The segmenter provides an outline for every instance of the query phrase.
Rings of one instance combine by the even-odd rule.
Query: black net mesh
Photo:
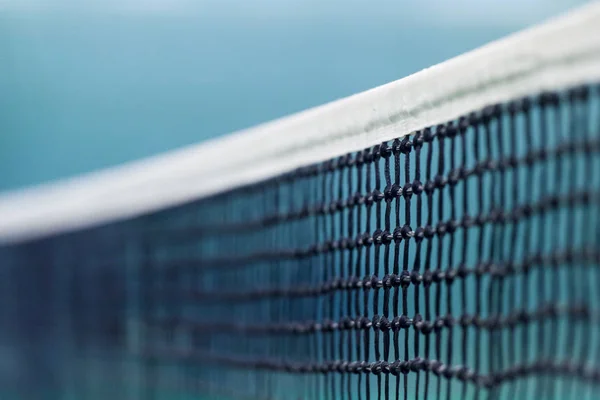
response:
[[[600,86],[590,85],[488,107],[453,121],[357,152],[181,206],[124,222],[0,248],[0,382],[3,398],[12,399],[355,399],[594,399],[600,392]]]

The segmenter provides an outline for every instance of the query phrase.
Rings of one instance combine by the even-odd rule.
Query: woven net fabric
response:
[[[0,321],[0,384],[4,398],[93,399],[244,399],[369,400],[378,399],[594,399],[600,391],[600,85],[592,84],[557,92],[547,92],[488,107],[395,140],[180,206],[126,221],[0,248]]]

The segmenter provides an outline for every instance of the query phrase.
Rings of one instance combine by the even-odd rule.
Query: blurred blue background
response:
[[[547,18],[586,1],[578,0],[433,0],[408,1],[390,0],[67,0],[0,0],[0,191],[75,175],[191,144],[346,96],[402,77]]]

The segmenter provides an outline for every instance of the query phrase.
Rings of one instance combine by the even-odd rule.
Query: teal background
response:
[[[580,0],[430,0],[412,1],[386,0],[251,0],[89,0],[0,0],[0,191],[84,173],[198,142],[346,96],[402,77],[553,15],[584,1]]]

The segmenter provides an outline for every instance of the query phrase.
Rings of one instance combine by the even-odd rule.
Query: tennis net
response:
[[[199,146],[81,178],[10,194],[0,199],[0,353],[0,382],[3,399],[135,399],[262,399],[555,399],[596,398],[600,392],[600,25],[600,6],[595,3],[401,80],[337,102]]]

